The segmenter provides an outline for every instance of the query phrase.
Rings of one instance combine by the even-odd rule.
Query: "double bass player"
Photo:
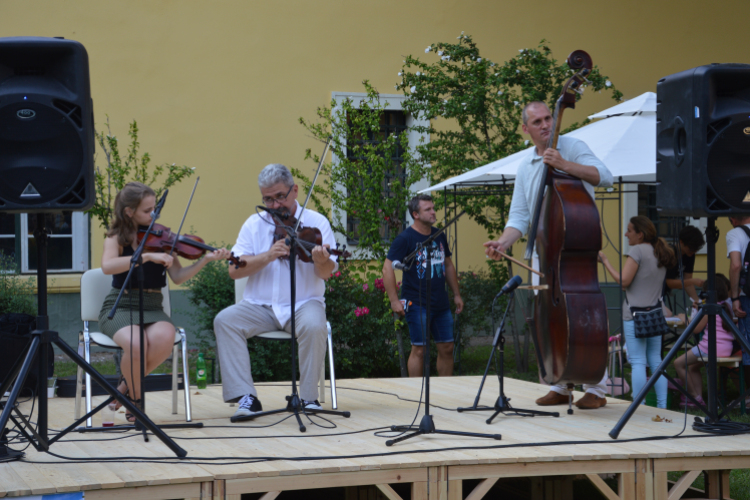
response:
[[[508,220],[502,235],[495,241],[484,243],[486,256],[499,261],[502,257],[498,252],[506,252],[516,241],[528,232],[539,186],[543,179],[548,165],[583,181],[584,187],[594,199],[594,187],[610,187],[613,182],[612,174],[607,168],[591,151],[585,143],[577,139],[560,136],[556,149],[547,147],[549,139],[554,132],[553,117],[547,105],[539,100],[525,105],[522,115],[522,131],[530,136],[535,147],[519,168],[515,182]],[[606,371],[603,379],[595,385],[584,384],[585,396],[575,403],[579,409],[593,409],[606,405],[606,384],[607,376]],[[569,392],[565,384],[552,385],[548,394],[536,400],[536,404],[542,406],[564,404],[569,402]]]

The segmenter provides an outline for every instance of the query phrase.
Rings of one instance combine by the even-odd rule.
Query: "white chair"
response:
[[[109,349],[120,349],[113,339],[103,333],[90,331],[88,322],[97,321],[104,301],[111,288],[112,276],[106,275],[99,268],[85,272],[81,279],[81,318],[84,324],[83,329],[79,334],[79,340],[78,353],[90,364],[90,348],[92,344]],[[177,414],[178,398],[178,346],[181,347],[182,365],[184,384],[184,396],[187,422],[192,422],[190,393],[188,379],[188,370],[186,336],[184,329],[176,328],[172,360],[172,414]],[[75,419],[80,418],[82,387],[85,379],[85,402],[86,414],[92,410],[91,394],[91,380],[88,374],[84,374],[80,366],[77,371],[75,409]],[[166,314],[171,316],[171,307],[169,289],[168,285],[162,289],[163,298],[163,308]],[[92,420],[90,416],[86,421],[86,427],[92,427]]]
[[[337,398],[335,382],[335,376],[331,327],[330,322],[326,322],[327,330],[327,347],[329,362],[332,408],[337,410]],[[291,334],[284,331],[274,331],[262,333],[254,337],[272,340],[291,340]],[[243,299],[243,293],[247,283],[248,277],[235,280],[235,303],[240,303]],[[319,385],[319,402],[325,403],[325,362],[321,366]]]

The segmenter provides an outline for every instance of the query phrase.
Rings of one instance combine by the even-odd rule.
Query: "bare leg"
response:
[[[681,354],[674,359],[674,367],[677,375],[684,383],[686,380],[686,364],[687,364],[685,355]],[[688,353],[689,356],[693,353]]]
[[[693,397],[697,398],[702,396],[702,381],[701,368],[703,364],[699,361],[688,367],[688,390]]]
[[[679,377],[686,382],[688,391],[694,398],[702,395],[702,382],[700,369],[703,363],[695,355],[692,351],[688,351],[686,355],[681,355],[675,359],[674,364],[675,369]]]
[[[134,400],[140,399],[140,330],[137,325],[131,325],[118,330],[113,337],[115,341],[123,350],[123,355],[121,363],[121,370],[126,381],[130,398]],[[167,322],[157,322],[146,327],[145,336],[145,356],[146,364],[145,375],[149,374],[170,355],[174,341],[174,326]]]
[[[424,359],[425,346],[416,346],[412,345],[411,352],[408,361],[408,371],[410,377],[420,377],[423,375]]]
[[[437,365],[437,369],[439,376],[452,376],[454,364],[453,362],[454,344],[453,342],[441,342],[436,344],[438,352]]]

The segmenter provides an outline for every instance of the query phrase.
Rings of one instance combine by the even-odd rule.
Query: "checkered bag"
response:
[[[664,316],[661,304],[659,301],[656,305],[647,307],[639,307],[629,306],[633,317],[635,329],[635,338],[646,338],[663,335],[668,331],[668,325]]]

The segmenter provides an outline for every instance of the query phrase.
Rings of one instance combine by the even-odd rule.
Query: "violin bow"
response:
[[[325,147],[323,153],[320,158],[319,164],[309,190],[298,219],[297,224],[294,228],[295,235],[301,223],[302,217],[310,198],[315,186],[316,182],[324,161],[332,139],[332,136],[329,135],[326,141]]]
[[[179,241],[180,234],[182,229],[190,206],[199,181],[201,177],[198,176],[195,183],[193,188],[189,199],[181,222],[175,237],[175,241],[169,254],[171,257],[173,253],[176,246]]]

